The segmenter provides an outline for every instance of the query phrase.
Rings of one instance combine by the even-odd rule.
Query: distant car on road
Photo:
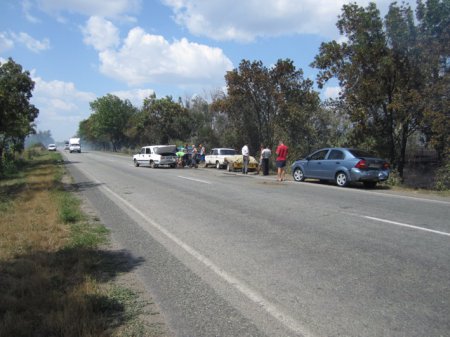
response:
[[[334,181],[338,186],[343,187],[352,182],[362,182],[365,187],[374,188],[377,183],[388,179],[390,171],[389,164],[384,160],[375,156],[368,152],[361,150],[349,148],[324,148],[314,152],[303,159],[300,159],[294,162],[291,167],[294,180],[299,182],[309,178],[331,181]]]
[[[57,149],[56,145],[54,144],[49,144],[47,148],[49,152],[50,151],[56,151]]]

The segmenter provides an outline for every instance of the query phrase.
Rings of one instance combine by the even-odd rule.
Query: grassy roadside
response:
[[[62,184],[64,169],[61,156],[57,153],[49,153],[44,150],[34,149],[16,172],[0,181],[0,336],[166,336],[165,326],[159,321],[146,318],[159,313],[153,311],[151,300],[121,282],[122,276],[130,273],[141,261],[128,255],[125,251],[108,249],[109,235],[105,227],[93,221],[81,211],[80,202],[73,193],[67,191]]]

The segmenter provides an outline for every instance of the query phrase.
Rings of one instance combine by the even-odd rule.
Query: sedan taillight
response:
[[[359,161],[355,166],[355,168],[362,169],[366,169],[367,167],[367,163],[366,161],[362,159],[362,160]]]

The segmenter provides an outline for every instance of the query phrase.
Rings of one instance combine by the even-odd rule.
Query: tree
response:
[[[312,65],[320,69],[317,80],[320,87],[331,78],[336,77],[341,87],[340,98],[348,109],[350,119],[353,123],[353,138],[355,143],[373,140],[373,145],[380,154],[388,156],[402,178],[405,161],[408,138],[419,130],[423,121],[425,109],[426,81],[430,74],[430,69],[423,57],[424,46],[420,42],[420,30],[415,25],[413,13],[409,6],[399,6],[394,2],[390,7],[384,23],[374,2],[364,9],[355,4],[344,5],[337,26],[341,34],[348,40],[340,44],[335,41],[323,43]]]
[[[252,62],[245,60],[241,61],[239,68],[227,73],[225,77],[227,84],[227,96],[214,102],[214,110],[226,112],[234,133],[234,147],[248,142],[251,149],[258,149],[262,142],[270,147],[274,147],[278,138],[283,138],[297,144],[299,129],[303,127],[317,108],[319,101],[317,93],[312,90],[313,81],[304,80],[302,70],[297,70],[291,60],[278,60],[272,68],[266,68],[260,60]]]
[[[436,150],[442,163],[449,159],[450,151],[450,43],[450,1],[429,0],[424,3],[420,0],[418,3],[417,13],[419,34],[419,47],[421,52],[421,56],[428,70],[423,80],[425,84],[425,91],[423,96],[424,116],[421,127],[427,138],[427,140]]]
[[[90,107],[94,113],[89,118],[93,120],[89,126],[91,128],[85,131],[89,130],[91,134],[98,142],[105,141],[111,142],[114,151],[117,151],[127,140],[125,133],[129,121],[132,116],[136,114],[138,110],[131,104],[129,100],[122,100],[118,97],[114,95],[108,94],[90,103]]]
[[[142,143],[167,144],[171,141],[184,140],[189,138],[194,127],[192,118],[189,114],[188,110],[179,103],[173,101],[172,97],[168,96],[158,100],[154,94],[144,100],[144,104],[140,115],[137,119],[137,131],[141,136]]]
[[[38,115],[39,111],[34,105],[30,104],[30,100],[32,96],[32,91],[35,87],[28,71],[23,71],[21,66],[9,58],[7,62],[0,65],[0,169],[1,171],[3,155],[6,147],[11,147],[15,150],[19,148],[23,148],[25,137],[34,132],[34,121]]]

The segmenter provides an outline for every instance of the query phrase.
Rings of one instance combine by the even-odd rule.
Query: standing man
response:
[[[280,181],[284,181],[285,179],[285,169],[288,152],[288,147],[284,144],[282,140],[280,140],[277,148],[276,151],[277,158],[276,159],[276,164],[278,173],[277,180]]]
[[[249,154],[249,151],[248,146],[246,143],[242,148],[243,163],[243,167],[242,172],[243,174],[247,174],[248,172]]]
[[[269,174],[269,159],[271,156],[271,150],[270,150],[267,145],[262,151],[261,154],[262,161],[263,175],[266,176]]]

